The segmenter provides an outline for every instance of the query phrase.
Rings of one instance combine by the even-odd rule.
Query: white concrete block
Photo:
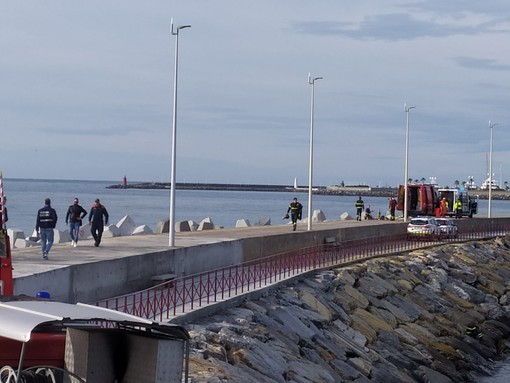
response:
[[[189,222],[187,221],[179,221],[175,223],[174,228],[175,232],[186,232],[191,231],[190,227],[189,226]]]
[[[206,230],[212,230],[215,228],[214,224],[211,219],[212,218],[207,217],[201,221],[197,230],[199,231]]]
[[[157,223],[156,228],[156,233],[160,234],[169,232],[169,221],[168,219],[166,220],[161,220]]]
[[[15,241],[14,246],[15,244],[15,248],[26,248],[36,246],[40,246],[40,243],[39,243],[35,241],[26,240],[28,239],[17,238]]]
[[[23,231],[21,229],[17,229],[13,228],[13,229],[8,228],[7,230],[7,234],[8,234],[10,240],[10,244],[11,248],[15,248],[15,245],[16,239],[25,239],[25,235]]]
[[[251,225],[250,221],[247,219],[238,219],[236,222],[236,223],[235,227],[238,228],[246,227],[250,227]]]
[[[340,220],[352,220],[354,219],[349,213],[345,212],[340,215]]]
[[[88,239],[92,238],[91,232],[90,229],[91,226],[90,223],[86,223],[81,226],[79,230],[79,234],[78,236],[79,240]]]
[[[270,226],[271,224],[271,219],[266,217],[262,217],[264,218],[259,218],[254,224],[254,226]]]
[[[66,230],[67,231],[62,231],[55,229],[54,230],[54,243],[64,243],[69,242],[71,241],[71,237],[69,232]]]
[[[326,221],[326,217],[324,213],[320,210],[314,210],[312,216],[312,222],[322,222]]]
[[[127,215],[120,219],[116,225],[116,226],[119,230],[119,235],[124,236],[129,236],[132,234],[136,227],[136,225],[133,219],[128,215]]]
[[[152,229],[148,226],[147,225],[144,225],[136,227],[132,234],[133,235],[154,234],[153,233]]]
[[[103,233],[103,238],[109,238],[118,237],[120,236],[120,232],[119,228],[115,225],[107,225],[109,226],[105,226]]]
[[[192,220],[188,220],[188,223],[191,231],[197,231],[199,226],[199,224]]]

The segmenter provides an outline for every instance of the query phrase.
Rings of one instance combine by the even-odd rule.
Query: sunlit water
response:
[[[169,217],[169,190],[111,189],[105,188],[117,182],[99,181],[73,181],[4,179],[4,192],[7,197],[7,204],[9,216],[8,227],[22,229],[27,236],[34,230],[36,213],[44,204],[44,198],[50,197],[59,217],[57,228],[62,230],[67,229],[65,222],[65,214],[74,197],[78,197],[82,206],[88,211],[96,198],[100,198],[102,203],[106,206],[110,215],[110,223],[116,223],[126,215],[130,215],[137,225],[148,225],[154,230],[159,221]],[[175,203],[175,220],[193,220],[198,222],[209,216],[216,225],[228,228],[235,227],[237,219],[248,219],[253,223],[261,219],[270,218],[272,226],[287,223],[282,219],[292,198],[296,195],[304,206],[303,217],[308,215],[307,205],[308,197],[307,193],[282,192],[257,192],[176,190]],[[313,210],[321,209],[329,220],[338,220],[341,214],[345,212],[355,216],[354,204],[357,196],[337,196],[313,195]],[[383,214],[387,213],[388,203],[387,197],[363,197],[366,206],[370,205],[375,215],[379,210]],[[510,362],[506,361],[498,371],[498,375],[482,380],[483,383],[510,383]],[[492,216],[510,216],[510,201],[494,200],[492,206]],[[479,200],[479,216],[487,216],[488,200]]]

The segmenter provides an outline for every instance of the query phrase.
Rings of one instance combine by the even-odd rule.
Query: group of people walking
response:
[[[94,246],[98,247],[101,241],[104,226],[108,224],[109,215],[105,206],[101,204],[100,200],[96,199],[89,213],[80,205],[78,198],[74,198],[73,203],[67,210],[65,220],[66,224],[69,224],[70,234],[72,240],[71,245],[77,247],[79,239],[79,234],[83,219],[88,215],[88,220],[91,225],[91,233],[94,239]],[[47,260],[50,251],[54,241],[54,230],[57,224],[58,216],[54,208],[51,207],[51,199],[46,197],[44,207],[38,210],[35,229],[38,236],[40,237],[43,259]]]

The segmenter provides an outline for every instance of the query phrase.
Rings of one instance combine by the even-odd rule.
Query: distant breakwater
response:
[[[308,193],[308,188],[305,186],[300,186],[296,188],[286,185],[243,184],[205,183],[176,183],[176,189],[183,190],[205,190],[228,191],[246,191],[269,192],[285,192]],[[312,193],[323,195],[356,196],[370,196],[385,197],[396,196],[397,192],[397,187],[390,187],[348,186],[344,187],[332,186],[318,186],[313,188]],[[143,183],[115,184],[106,187],[109,189],[170,189],[170,183],[154,182],[141,182]],[[510,200],[510,191],[502,190],[493,190],[491,198],[495,200]],[[476,195],[481,199],[488,199],[488,190],[472,190],[469,194]]]

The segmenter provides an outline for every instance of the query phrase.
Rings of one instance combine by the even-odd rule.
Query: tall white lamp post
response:
[[[489,179],[488,177],[489,182],[488,203],[488,218],[491,218],[492,192],[493,185],[492,178],[492,164],[493,142],[493,127],[497,125],[497,123],[491,123],[491,121],[489,121],[490,134],[490,138],[489,159]]]
[[[173,118],[172,141],[171,170],[170,200],[169,227],[169,245],[170,247],[174,246],[175,238],[175,183],[176,175],[175,177],[176,169],[176,140],[177,118],[177,90],[178,68],[178,39],[180,30],[192,26],[188,25],[178,26],[174,29],[173,18],[171,24],[171,32],[175,37],[175,54],[174,77],[174,87]]]
[[[314,115],[314,89],[315,81],[323,78],[319,77],[312,78],[310,72],[308,75],[308,82],[311,86],[311,101],[310,132],[310,147],[309,170],[309,178],[308,201],[308,231],[312,230],[312,195],[313,173],[313,137]]]
[[[404,196],[404,222],[407,222],[408,214],[408,169],[409,135],[409,110],[416,108],[413,106],[408,106],[404,102],[404,110],[406,114],[406,133],[405,156],[405,179],[404,183],[405,187]]]

